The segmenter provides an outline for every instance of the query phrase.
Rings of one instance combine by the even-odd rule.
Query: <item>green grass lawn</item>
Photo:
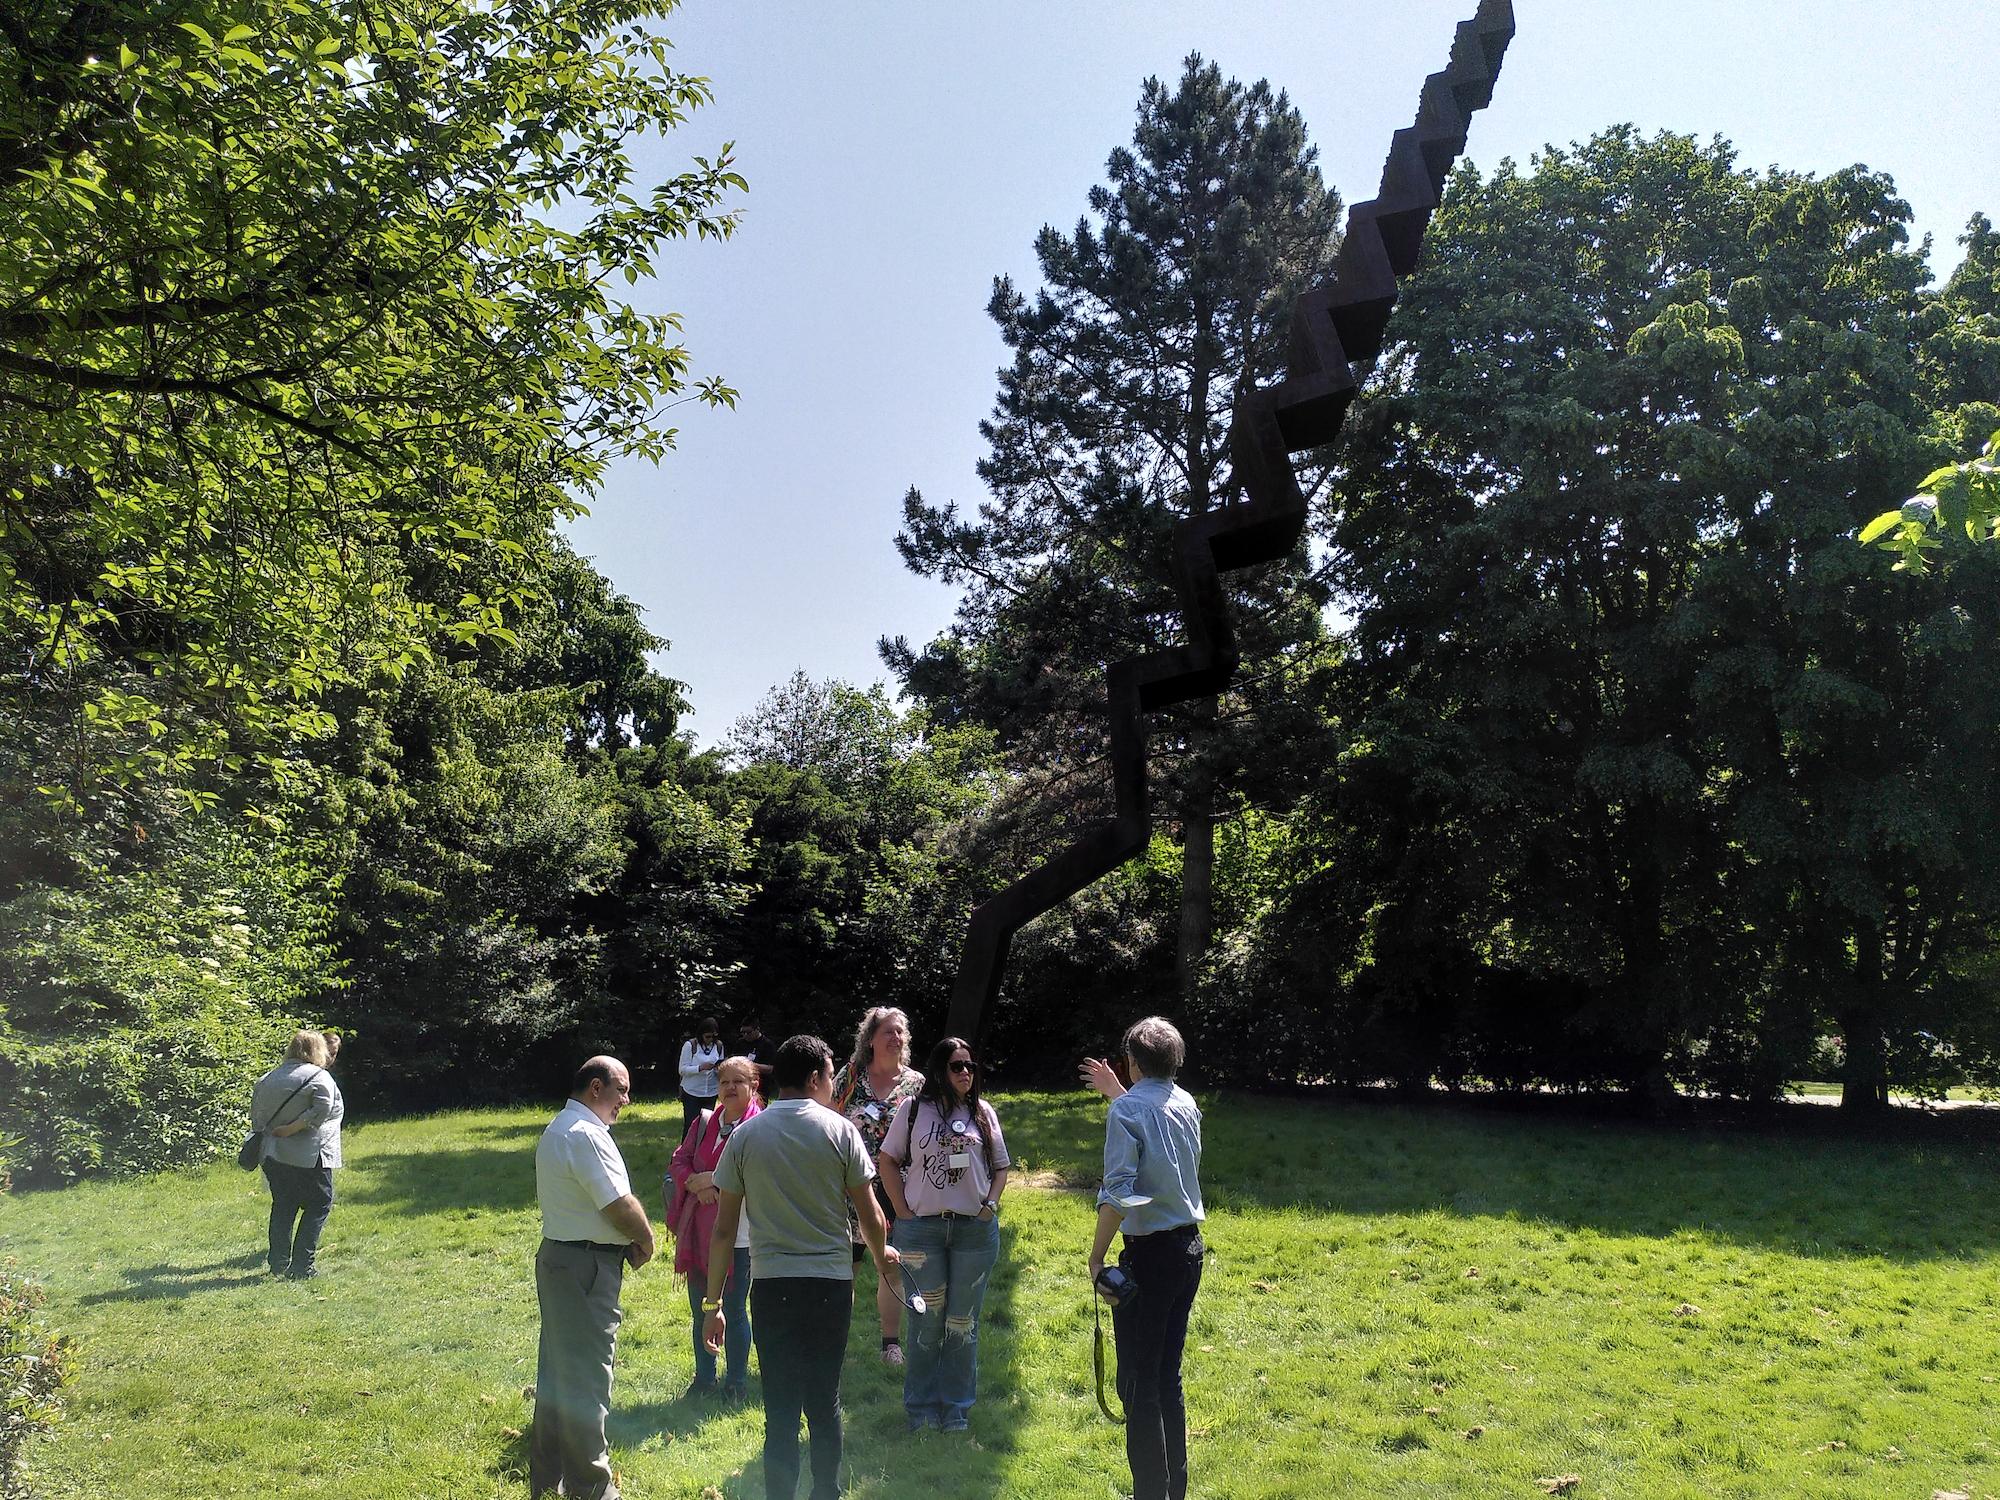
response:
[[[1816,1081],[1802,1081],[1790,1085],[1801,1095],[1813,1098],[1837,1098],[1843,1093],[1843,1087],[1839,1082]],[[1945,1090],[1945,1101],[1953,1103],[1993,1103],[1995,1097],[1990,1089],[1955,1086]],[[1892,1094],[1892,1099],[1902,1102],[1914,1102],[1909,1095]]]
[[[1917,1497],[2000,1493],[2000,1209],[1990,1148],[1685,1131],[1462,1111],[1206,1098],[1210,1260],[1190,1336],[1187,1363],[1195,1493],[1205,1497],[1541,1496],[1540,1480],[1579,1475],[1575,1497]],[[63,1428],[33,1453],[47,1495],[466,1497],[521,1494],[534,1341],[532,1148],[545,1113],[519,1110],[388,1121],[353,1128],[317,1283],[280,1283],[262,1275],[260,1180],[233,1167],[0,1200],[0,1250],[46,1280],[51,1321],[79,1335],[83,1364]],[[1122,1434],[1097,1413],[1089,1383],[1090,1316],[1083,1279],[1091,1203],[1059,1182],[1091,1180],[1103,1105],[1086,1097],[1016,1096],[1001,1101],[1011,1143],[1043,1185],[1008,1193],[1003,1255],[982,1332],[982,1396],[969,1437],[903,1435],[897,1377],[874,1362],[873,1312],[857,1314],[845,1385],[853,1495],[931,1500],[1122,1494]],[[690,1368],[684,1291],[658,1265],[629,1278],[613,1420],[614,1458],[632,1500],[761,1494],[760,1418],[682,1405]],[[618,1128],[636,1182],[657,1183],[679,1110],[641,1103]]]

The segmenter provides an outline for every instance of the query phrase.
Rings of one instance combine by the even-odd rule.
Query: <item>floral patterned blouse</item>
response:
[[[878,1154],[899,1105],[904,1099],[913,1097],[923,1088],[924,1074],[906,1065],[885,1097],[876,1095],[869,1083],[865,1065],[849,1098],[848,1067],[844,1065],[836,1074],[833,1086],[833,1104],[856,1126],[862,1136],[871,1168],[875,1167]],[[852,1203],[847,1207],[850,1236],[857,1245],[863,1240]],[[879,1201],[884,1191],[877,1183],[875,1190]]]
[[[835,1076],[833,1087],[833,1102],[860,1131],[871,1164],[875,1161],[898,1106],[904,1099],[915,1096],[923,1086],[924,1074],[905,1065],[896,1081],[885,1095],[878,1096],[869,1084],[866,1067],[862,1069],[849,1098],[848,1068],[844,1065]]]

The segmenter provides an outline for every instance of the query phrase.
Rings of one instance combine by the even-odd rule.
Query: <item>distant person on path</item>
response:
[[[871,1007],[858,1025],[851,1057],[834,1078],[835,1107],[860,1131],[870,1164],[874,1163],[897,1107],[923,1087],[924,1075],[909,1066],[910,1032],[906,1013],[894,1007]],[[895,1286],[877,1283],[876,1303],[881,1330],[881,1362],[899,1368],[905,1362],[900,1340],[902,1304]],[[878,1206],[892,1230],[895,1222],[895,1209],[879,1181],[875,1189]],[[852,1258],[857,1265],[863,1256],[858,1220],[851,1220]]]
[[[978,1324],[989,1279],[1000,1252],[999,1207],[1011,1163],[995,1110],[981,1099],[979,1074],[969,1042],[948,1036],[931,1049],[920,1094],[900,1105],[878,1156],[881,1182],[896,1209],[893,1241],[915,1290],[926,1300],[925,1312],[912,1315],[903,1398],[910,1431],[936,1426],[946,1432],[966,1431],[976,1395]]]
[[[1089,1273],[1094,1286],[1115,1233],[1124,1232],[1119,1267],[1137,1284],[1138,1294],[1113,1308],[1118,1393],[1125,1409],[1127,1454],[1137,1500],[1184,1500],[1188,1486],[1185,1410],[1181,1366],[1190,1313],[1201,1279],[1205,1248],[1198,1228],[1205,1217],[1198,1178],[1201,1152],[1201,1115],[1192,1097],[1174,1083],[1185,1057],[1184,1039],[1171,1023],[1157,1015],[1134,1024],[1121,1045],[1135,1081],[1127,1092],[1106,1060],[1087,1059],[1080,1069],[1084,1082],[1109,1098],[1097,1227],[1089,1258]]]
[[[724,1058],[717,1019],[711,1017],[700,1020],[694,1035],[684,1042],[679,1057],[679,1089],[683,1115],[683,1138],[689,1132],[702,1111],[713,1108],[718,1091],[716,1072]]]
[[[268,1229],[268,1263],[271,1274],[304,1281],[317,1275],[317,1249],[334,1200],[333,1171],[342,1165],[341,1138],[344,1100],[328,1069],[338,1052],[339,1038],[318,1031],[298,1030],[288,1046],[285,1061],[262,1076],[252,1090],[251,1125],[264,1134],[260,1164],[272,1197]]]
[[[625,1165],[609,1130],[630,1098],[630,1074],[618,1059],[597,1055],[580,1066],[569,1099],[541,1135],[534,1159],[543,1237],[534,1263],[540,1325],[533,1425],[529,1445],[530,1496],[560,1493],[574,1500],[614,1500],[617,1495],[605,1438],[624,1268],[643,1266],[655,1253],[654,1231],[642,1203],[631,1191]]]
[[[668,1223],[676,1237],[674,1268],[688,1279],[695,1375],[686,1395],[699,1399],[717,1392],[714,1354],[707,1348],[702,1303],[707,1289],[710,1245],[721,1194],[712,1181],[714,1169],[728,1140],[740,1125],[759,1112],[756,1067],[746,1056],[731,1056],[718,1068],[718,1108],[703,1114],[675,1152],[670,1162]],[[745,1214],[739,1223],[722,1293],[728,1315],[725,1374],[719,1392],[732,1401],[746,1398],[751,1331],[746,1302],[750,1280],[750,1219]]]
[[[839,1381],[853,1307],[853,1268],[846,1211],[852,1206],[883,1283],[900,1274],[873,1191],[870,1161],[858,1130],[833,1109],[832,1051],[816,1036],[791,1037],[780,1047],[773,1071],[779,1098],[734,1131],[713,1174],[720,1197],[709,1253],[707,1345],[712,1352],[723,1347],[729,1324],[723,1301],[723,1274],[746,1205],[751,1216],[751,1304],[764,1407],[764,1479],[766,1500],[794,1500],[799,1472],[799,1426],[802,1414],[809,1427],[813,1500],[832,1500],[840,1494],[843,1447]]]

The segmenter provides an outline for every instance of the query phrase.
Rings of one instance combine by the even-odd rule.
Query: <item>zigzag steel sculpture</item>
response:
[[[1511,0],[1482,0],[1474,18],[1459,25],[1447,68],[1425,79],[1415,125],[1395,132],[1377,198],[1353,207],[1331,281],[1298,297],[1291,322],[1288,377],[1273,389],[1245,391],[1235,405],[1229,438],[1230,458],[1246,499],[1179,522],[1175,534],[1175,577],[1188,632],[1185,645],[1112,663],[1107,672],[1115,815],[972,911],[947,1022],[950,1033],[974,1039],[1000,984],[1013,933],[1147,847],[1152,827],[1142,713],[1223,691],[1240,659],[1219,573],[1282,558],[1300,541],[1308,506],[1288,455],[1333,441],[1358,387],[1356,368],[1377,359],[1401,279],[1414,272],[1423,236],[1453,161],[1464,150],[1470,114],[1488,104],[1514,24]]]

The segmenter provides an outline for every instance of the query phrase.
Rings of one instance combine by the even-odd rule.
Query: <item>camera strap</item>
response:
[[[1102,1325],[1102,1300],[1093,1287],[1090,1297],[1093,1306],[1094,1324],[1094,1339],[1093,1358],[1097,1403],[1104,1416],[1112,1422],[1124,1425],[1126,1418],[1112,1410],[1106,1395],[1106,1359],[1104,1331]]]

